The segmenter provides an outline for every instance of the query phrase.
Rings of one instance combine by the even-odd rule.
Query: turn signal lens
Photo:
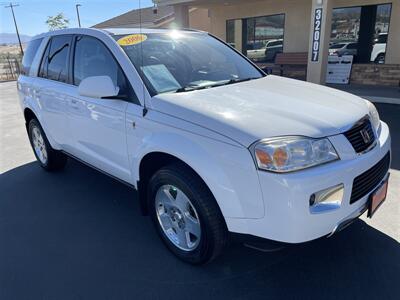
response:
[[[255,149],[257,158],[258,159],[260,164],[264,165],[268,165],[272,163],[272,160],[269,154],[268,153],[263,151],[259,149]]]
[[[339,159],[339,157],[328,138],[317,139],[302,137],[281,137],[262,141],[252,146],[251,149],[258,167],[260,169],[275,172],[289,172],[307,168],[313,166],[325,163]]]
[[[279,167],[281,167],[285,165],[287,161],[288,157],[288,155],[284,149],[280,148],[279,148],[275,150],[273,154],[273,160],[275,165]]]

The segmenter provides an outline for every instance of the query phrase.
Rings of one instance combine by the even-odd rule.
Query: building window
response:
[[[353,7],[341,8],[337,8],[333,10],[331,37],[329,55],[354,55],[354,63],[385,63],[386,45],[389,29],[391,9],[391,4],[383,4],[381,5],[374,5]]]
[[[226,24],[226,33],[227,43],[239,50],[254,62],[263,63],[274,62],[277,53],[283,52],[284,27],[285,17],[284,13],[279,15],[265,16],[233,20],[228,20]]]
[[[227,20],[226,23],[226,41],[230,46],[235,47],[235,20]]]

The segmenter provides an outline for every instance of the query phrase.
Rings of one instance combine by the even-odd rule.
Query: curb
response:
[[[361,97],[375,103],[393,104],[395,104],[400,105],[400,98],[390,98],[386,97],[370,96],[366,96],[360,95],[360,97]]]

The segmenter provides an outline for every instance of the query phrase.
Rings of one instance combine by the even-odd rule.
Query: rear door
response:
[[[72,35],[58,35],[50,38],[40,64],[38,76],[35,82],[37,100],[39,101],[42,115],[41,119],[42,125],[47,135],[51,136],[52,140],[56,142],[61,149],[67,150],[71,140],[71,136],[68,127],[67,110],[68,112],[67,99],[67,95],[73,87],[70,83],[69,76],[69,64]]]
[[[35,97],[36,89],[35,82],[36,76],[31,69],[32,64],[35,58],[35,57],[39,55],[38,51],[44,38],[41,38],[30,41],[26,49],[23,57],[22,64],[21,73],[18,79],[18,84],[17,84],[19,96],[20,101],[24,103],[24,102],[28,102]]]
[[[74,37],[74,56],[72,64],[72,78],[75,89],[69,96],[69,113],[70,127],[73,138],[73,145],[72,154],[92,165],[124,181],[130,181],[130,170],[127,149],[125,121],[126,109],[129,102],[136,97],[124,73],[108,48],[97,38],[84,35]],[[78,95],[78,86],[83,79],[92,76],[104,76],[109,76],[120,89],[119,95],[113,99],[100,99],[82,96]]]

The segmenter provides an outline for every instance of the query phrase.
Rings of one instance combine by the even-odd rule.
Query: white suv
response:
[[[40,165],[46,170],[51,171],[63,168],[68,156],[77,159],[137,189],[142,209],[151,216],[162,239],[170,250],[184,261],[196,264],[207,262],[219,255],[233,233],[290,243],[299,243],[330,235],[344,227],[368,209],[370,217],[385,198],[390,160],[390,138],[388,126],[380,120],[375,107],[369,102],[353,95],[318,85],[265,74],[241,54],[209,34],[195,31],[139,30],[131,29],[69,29],[39,35],[31,41],[23,60],[23,73],[18,80],[18,88],[30,141]]]

